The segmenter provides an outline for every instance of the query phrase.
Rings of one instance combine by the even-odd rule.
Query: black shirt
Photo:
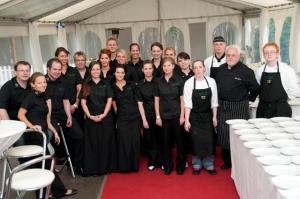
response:
[[[180,78],[181,77],[184,82],[186,82],[190,77],[194,76],[194,74],[192,70],[191,69],[187,75],[183,72],[180,70],[179,70],[177,74]]]
[[[183,96],[183,80],[179,77],[175,75],[174,75],[169,79],[168,83],[166,80],[164,76],[158,79],[156,86],[154,95],[160,98],[159,103],[160,114],[161,118],[166,119],[172,119],[180,116],[181,107],[180,104],[180,96]]]
[[[80,74],[77,69],[72,67],[68,66],[66,73],[63,75],[62,73],[62,76],[64,76],[66,81],[65,81],[69,94],[69,96],[70,104],[74,104],[76,101],[77,90],[76,86],[79,84],[82,84],[82,78]]]
[[[157,79],[154,78],[153,77],[151,81],[147,81],[146,79],[141,80],[138,84],[137,89],[137,98],[138,102],[143,102],[143,106],[145,111],[146,118],[148,119],[152,117],[155,117],[154,100],[155,81],[156,83]]]
[[[47,85],[46,91],[45,94],[52,102],[52,113],[55,114],[65,114],[63,102],[64,99],[69,99],[68,89],[65,77],[63,76],[62,76],[57,79],[53,81],[50,79],[48,75],[46,75]]]
[[[161,59],[160,65],[156,68],[154,69],[153,76],[156,77],[160,78],[161,77],[164,75],[163,68],[162,60]],[[179,76],[180,72],[180,68],[178,64],[175,63],[174,68],[174,74],[178,76]],[[152,61],[153,65],[154,64],[153,62],[153,58]]]
[[[113,85],[113,84],[115,81],[115,77],[111,68],[107,71],[105,78],[104,75],[105,74],[101,71],[100,75],[100,79],[105,81],[111,85]]]
[[[133,82],[126,82],[126,84],[123,88],[122,92],[119,87],[115,84],[114,83],[112,87],[114,95],[114,96],[113,100],[116,101],[117,109],[117,119],[122,120],[131,120],[139,118],[140,114],[138,108],[138,106],[136,96],[136,84]]]
[[[6,109],[10,119],[13,120],[18,120],[18,119],[17,115],[22,102],[27,95],[30,93],[29,83],[25,89],[20,86],[16,79],[16,77],[14,77],[3,85],[0,91],[0,108],[2,109]]]
[[[85,71],[86,69],[84,76],[85,77],[82,77],[78,69],[76,67],[76,69],[79,73],[80,76],[82,80],[82,84],[84,80],[85,81],[86,80],[90,77],[88,68],[89,67],[85,66]]]
[[[110,84],[104,81],[100,80],[100,82],[96,83],[92,80],[91,80],[87,83],[90,87],[90,93],[87,97],[83,97],[81,91],[80,98],[86,99],[86,104],[91,115],[98,115],[103,113],[104,112],[107,101],[108,98],[112,98],[113,96],[113,92],[111,87]]]
[[[127,64],[126,64],[122,66],[126,67],[125,68],[125,79],[126,81],[130,81],[133,82],[138,83],[139,79],[138,81],[138,77],[134,68]]]
[[[140,57],[139,60],[135,65],[131,60],[130,62],[129,60],[128,65],[133,68],[134,68],[136,74],[139,82],[141,80],[144,78],[143,70],[142,72],[143,65],[143,61]]]
[[[21,108],[23,108],[27,110],[26,116],[29,121],[34,125],[39,125],[41,126],[43,131],[46,132],[47,128],[48,128],[47,121],[48,107],[46,103],[47,98],[45,96],[43,93],[39,93],[35,91],[31,91],[25,98],[22,103],[21,106]]]
[[[112,60],[110,60],[110,64],[109,65],[113,73],[115,72],[115,69],[118,63],[116,59]],[[100,62],[99,61],[99,63],[100,63]]]
[[[219,67],[218,72],[216,77],[216,81],[218,89],[218,95],[220,100],[229,101],[243,101],[247,100],[254,101],[258,94],[259,86],[255,78],[254,71],[239,61],[235,66],[229,69],[227,63],[223,64]]]

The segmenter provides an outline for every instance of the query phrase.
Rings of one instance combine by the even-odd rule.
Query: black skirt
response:
[[[117,160],[118,166],[118,171],[124,172],[137,171],[138,171],[139,167],[140,144],[140,135],[141,123],[139,118],[137,118],[129,120],[122,120],[118,118],[117,119],[117,144],[118,162]]]
[[[85,120],[84,146],[84,157],[83,168],[84,174],[89,175],[101,175],[116,170],[116,153],[115,134],[112,117],[109,115],[100,122],[95,122],[89,119]]]
[[[248,120],[249,118],[249,100],[236,102],[222,101],[220,99],[219,103],[218,114],[218,121],[217,132],[218,144],[222,147],[220,148],[230,149],[229,130],[229,126],[230,125],[226,124],[226,120],[237,119],[244,119]]]

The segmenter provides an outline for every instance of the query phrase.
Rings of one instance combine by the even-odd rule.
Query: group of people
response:
[[[139,163],[141,140],[148,156],[148,170],[152,171],[157,168],[161,168],[166,175],[170,175],[174,168],[172,149],[176,145],[176,160],[175,167],[178,175],[182,175],[185,171],[188,153],[192,153],[192,165],[194,175],[199,174],[202,168],[213,175],[217,174],[214,163],[215,148],[217,144],[221,147],[223,163],[221,169],[231,168],[229,130],[226,120],[233,119],[249,119],[249,101],[254,101],[259,94],[259,101],[257,112],[257,117],[291,116],[291,109],[287,102],[289,96],[294,96],[298,89],[296,75],[292,68],[286,64],[279,62],[279,46],[275,43],[268,43],[262,48],[266,63],[255,72],[240,61],[240,47],[236,45],[227,46],[223,37],[219,36],[214,38],[213,43],[214,54],[203,61],[199,59],[192,61],[186,52],[181,52],[176,56],[175,48],[165,48],[158,42],[152,43],[151,48],[152,60],[144,60],[140,59],[140,46],[136,43],[132,43],[129,48],[130,57],[129,61],[126,49],[119,49],[117,40],[113,38],[107,39],[106,48],[100,50],[98,60],[92,62],[86,67],[86,56],[84,52],[76,52],[73,57],[76,68],[69,66],[69,52],[63,47],[56,48],[55,57],[47,61],[47,74],[35,73],[30,77],[31,66],[28,62],[22,61],[16,63],[14,68],[16,76],[9,81],[0,90],[0,119],[8,119],[21,120],[30,128],[46,132],[54,145],[60,142],[60,134],[58,124],[60,124],[67,137],[67,144],[71,152],[71,157],[77,171],[85,175],[102,175],[111,172],[130,172],[139,170]],[[59,144],[56,148],[57,155],[63,152]]]

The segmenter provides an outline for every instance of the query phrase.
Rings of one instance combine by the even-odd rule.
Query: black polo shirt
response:
[[[259,86],[255,78],[254,71],[239,61],[236,65],[229,69],[227,63],[223,64],[219,67],[218,72],[215,79],[217,84],[218,90],[218,95],[220,100],[229,101],[243,101],[247,100],[254,101],[258,94],[259,90]]]
[[[118,64],[117,60],[115,58],[114,60],[110,60],[110,64],[109,65],[113,73],[115,72],[115,69]],[[99,61],[99,63],[100,63],[100,62]]]
[[[143,61],[140,57],[139,60],[135,65],[131,60],[130,62],[129,60],[128,65],[133,68],[134,68],[136,74],[139,82],[141,80],[144,78],[143,70],[142,72],[143,65]]]
[[[113,96],[113,92],[111,87],[110,84],[102,80],[99,81],[101,82],[96,83],[92,80],[91,80],[87,83],[90,89],[90,93],[87,97],[83,97],[82,92],[80,94],[80,98],[85,99],[86,99],[86,104],[88,108],[91,115],[98,115],[103,113],[104,112],[107,101],[108,98],[112,98]]]
[[[111,85],[113,85],[113,84],[115,81],[115,77],[113,72],[111,68],[109,69],[111,70],[108,70],[105,77],[104,76],[103,72],[101,70],[100,76],[101,80],[105,81]]]
[[[138,77],[134,68],[127,64],[123,65],[124,68],[125,66],[125,80],[128,81],[138,83],[139,79],[138,81]]]
[[[154,69],[153,76],[160,78],[161,77],[164,75],[163,69],[163,65],[161,60],[159,67],[158,65],[158,67]],[[179,76],[180,69],[179,65],[175,63],[174,68],[174,74],[178,76]],[[152,58],[152,62],[153,64],[153,60]]]
[[[85,66],[85,70],[86,69],[83,79],[82,76],[81,76],[79,71],[76,67],[76,69],[79,73],[80,76],[82,80],[82,83],[87,79],[90,77],[89,74],[89,70],[87,66]]]
[[[181,107],[180,104],[180,96],[183,96],[183,80],[179,77],[175,75],[174,75],[169,79],[168,83],[166,80],[164,76],[158,79],[156,86],[154,95],[160,98],[159,103],[160,115],[162,119],[172,119],[180,116]]]
[[[20,86],[16,79],[16,77],[14,77],[3,85],[0,91],[0,108],[2,109],[6,109],[10,119],[13,120],[18,120],[18,119],[17,115],[22,102],[27,95],[28,95],[30,91],[30,87],[28,83],[25,89]]]
[[[180,78],[181,77],[184,82],[186,82],[190,77],[194,76],[194,74],[192,70],[190,70],[188,74],[186,74],[183,72],[181,71],[183,70],[179,70],[177,74]]]
[[[49,78],[48,74],[46,74],[47,86],[46,91],[45,93],[48,98],[51,99],[52,103],[52,113],[55,114],[65,114],[63,102],[64,99],[69,99],[69,94],[67,85],[66,80],[64,76],[62,76],[55,80],[54,81]]]
[[[112,99],[116,102],[117,108],[117,119],[125,121],[127,120],[131,120],[136,119],[140,117],[140,113],[139,113],[137,101],[136,96],[136,84],[133,82],[126,82],[126,85],[123,87],[123,91],[115,84],[112,86],[114,98]]]
[[[70,97],[69,95],[70,104],[73,105],[76,101],[77,90],[76,87],[77,85],[82,84],[82,78],[80,74],[76,68],[69,66],[68,67],[66,73],[61,75],[65,77],[65,79],[66,85],[68,89]]]
[[[43,131],[45,132],[48,128],[47,121],[48,107],[46,103],[47,97],[46,99],[45,93],[39,93],[36,91],[31,91],[25,98],[22,103],[21,106],[21,108],[23,108],[27,110],[26,116],[29,121],[34,125],[39,125],[41,126]]]
[[[137,89],[137,98],[138,102],[143,102],[143,106],[145,111],[145,114],[147,119],[155,117],[154,101],[155,83],[157,80],[156,78],[152,78],[152,80],[151,81],[147,81],[146,79],[141,80],[138,84]]]

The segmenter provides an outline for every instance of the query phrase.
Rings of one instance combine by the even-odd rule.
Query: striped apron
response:
[[[218,117],[217,136],[218,144],[222,147],[220,148],[230,149],[229,136],[229,126],[230,125],[226,124],[226,120],[235,119],[249,119],[249,102],[248,100],[235,102],[225,101],[219,100]]]

